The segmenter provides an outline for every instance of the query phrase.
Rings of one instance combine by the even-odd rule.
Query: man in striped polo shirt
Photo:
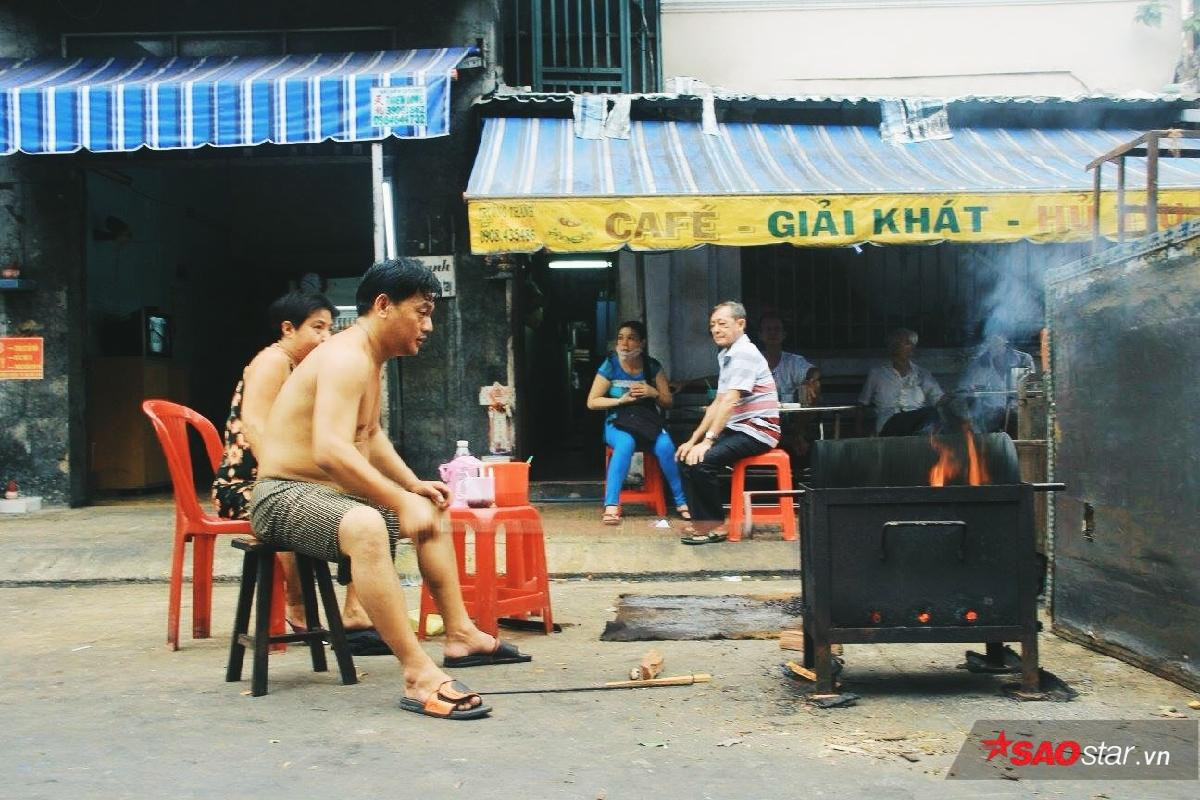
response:
[[[694,522],[681,541],[686,544],[704,544],[725,541],[728,533],[722,529],[724,514],[719,479],[739,459],[760,454],[777,446],[780,437],[779,404],[775,383],[767,361],[745,332],[747,314],[743,305],[735,300],[716,305],[710,316],[710,330],[714,343],[721,348],[718,354],[719,373],[717,395],[689,440],[677,448],[676,459],[682,462],[685,491]]]

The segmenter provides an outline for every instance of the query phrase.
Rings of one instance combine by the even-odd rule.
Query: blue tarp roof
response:
[[[1140,135],[1140,131],[1120,129],[955,128],[950,139],[892,145],[881,138],[877,127],[721,122],[718,135],[706,135],[698,122],[633,121],[630,139],[584,139],[576,137],[573,120],[554,118],[493,118],[485,120],[482,141],[465,196],[472,199],[538,197],[626,197],[656,195],[789,195],[984,192],[1092,191],[1092,176],[1084,168],[1089,161]],[[1160,188],[1200,188],[1200,159],[1169,158],[1165,149],[1159,161]],[[1125,169],[1130,190],[1145,185],[1144,159],[1130,158]],[[1105,165],[1105,188],[1115,187],[1115,166]]]
[[[475,48],[459,47],[422,50],[302,54],[271,57],[12,59],[0,59],[0,153],[63,153],[85,149],[98,152],[120,152],[146,147],[154,149],[190,149],[206,145],[230,146],[376,140],[387,137],[424,138],[448,134],[450,86],[453,69]],[[373,125],[372,112],[392,112],[391,125]],[[397,89],[380,95],[372,91],[379,87],[413,87],[405,93]]]

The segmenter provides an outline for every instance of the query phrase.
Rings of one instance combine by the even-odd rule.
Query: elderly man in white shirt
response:
[[[946,397],[940,386],[930,373],[911,360],[917,341],[917,333],[900,327],[888,335],[888,349],[891,362],[871,369],[858,401],[859,405],[874,405],[876,418],[876,433],[881,436],[899,436],[915,434],[939,420],[938,406]]]

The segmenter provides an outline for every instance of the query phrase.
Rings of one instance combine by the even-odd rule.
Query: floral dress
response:
[[[225,424],[224,443],[224,455],[215,477],[212,488],[212,495],[220,517],[230,519],[249,519],[248,505],[257,472],[257,462],[244,433],[244,424],[241,418],[241,408],[245,379],[238,382],[233,394],[229,416]]]
[[[230,519],[248,519],[250,498],[257,473],[257,461],[245,436],[245,429],[241,409],[245,384],[245,370],[235,389],[231,401],[230,413],[225,425],[223,458],[214,478],[212,495],[220,517]],[[289,373],[297,365],[285,351],[287,356]],[[280,347],[277,342],[270,347]]]

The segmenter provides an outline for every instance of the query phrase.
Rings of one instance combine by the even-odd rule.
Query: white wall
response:
[[[905,96],[949,96],[969,94],[1066,95],[1094,92],[1160,91],[1171,82],[1182,46],[1179,4],[1168,0],[1161,28],[1148,27],[1134,20],[1138,0],[786,0],[663,0],[663,76],[687,75],[726,89],[775,95],[854,94]]]

